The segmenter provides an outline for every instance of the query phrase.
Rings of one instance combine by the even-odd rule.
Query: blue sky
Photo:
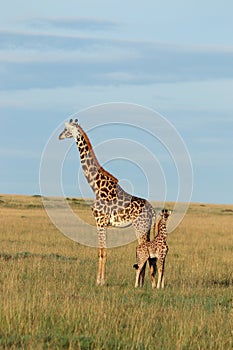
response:
[[[39,2],[23,0],[19,2],[8,0],[2,7],[0,15],[0,109],[1,130],[0,149],[1,164],[0,193],[39,194],[39,171],[42,152],[51,135],[64,120],[74,113],[97,104],[116,102],[135,103],[155,110],[173,124],[184,141],[190,153],[194,173],[192,202],[223,203],[232,203],[233,193],[231,182],[233,169],[232,155],[233,107],[233,24],[232,20],[233,6],[232,1],[165,1],[158,3],[154,1],[137,2],[127,1],[114,3],[107,1],[48,0]],[[124,163],[114,169],[116,176],[124,178]],[[69,195],[76,195],[75,184],[67,190]],[[172,182],[172,176],[166,175],[170,182],[170,188],[177,186],[177,181]],[[93,134],[91,140],[95,146],[98,141],[98,134]],[[130,171],[134,171],[130,166],[125,177],[130,182]],[[175,200],[172,189],[166,199]],[[163,167],[163,172],[169,172],[169,168]],[[100,142],[104,142],[103,134]],[[63,181],[68,181],[68,176]],[[136,183],[134,187],[141,185]]]

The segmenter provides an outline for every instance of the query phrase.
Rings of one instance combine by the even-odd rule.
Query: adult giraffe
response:
[[[118,183],[118,179],[101,167],[96,157],[89,139],[86,133],[78,123],[78,119],[71,120],[65,123],[65,128],[59,136],[60,140],[67,138],[72,138],[75,140],[80,156],[81,163],[84,174],[95,195],[95,200],[92,207],[94,217],[96,221],[98,238],[98,261],[97,284],[102,286],[105,282],[105,276],[107,251],[106,232],[107,226],[124,226],[132,225],[139,243],[140,244],[150,241],[150,233],[151,227],[155,232],[156,218],[156,214],[150,203],[144,199],[133,196],[124,191]],[[145,270],[141,272],[142,283],[143,283]]]

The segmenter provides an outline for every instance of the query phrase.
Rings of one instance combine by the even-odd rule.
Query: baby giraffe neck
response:
[[[163,218],[159,221],[158,226],[158,234],[159,236],[163,236],[165,240],[167,237],[167,233],[166,220]]]

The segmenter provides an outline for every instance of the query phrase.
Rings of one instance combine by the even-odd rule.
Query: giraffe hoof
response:
[[[105,280],[97,280],[96,284],[97,286],[101,286],[105,285]]]

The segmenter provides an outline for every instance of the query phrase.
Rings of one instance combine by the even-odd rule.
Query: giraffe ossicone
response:
[[[106,170],[99,164],[90,141],[86,133],[75,118],[74,122],[71,118],[70,121],[65,123],[65,128],[59,136],[60,141],[66,138],[74,138],[80,155],[80,159],[84,175],[95,195],[95,199],[92,207],[92,211],[96,221],[98,240],[98,261],[97,284],[102,286],[105,282],[105,277],[107,249],[106,234],[107,227],[112,226],[122,227],[132,225],[139,243],[140,244],[150,241],[150,231],[155,231],[156,221],[156,214],[151,204],[147,200],[132,195],[126,192],[118,183],[118,179]]]

